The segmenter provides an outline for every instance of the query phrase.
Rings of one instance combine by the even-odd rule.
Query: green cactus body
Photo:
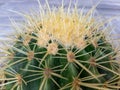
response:
[[[105,32],[104,27],[105,29],[104,23],[101,23],[94,18],[91,11],[93,8],[86,14],[83,14],[81,10],[79,14],[74,8],[73,12],[65,12],[63,8],[59,8],[58,11],[46,11],[41,10],[41,14],[37,20],[36,17],[28,16],[27,21],[32,25],[30,28],[28,23],[26,23],[24,29],[27,31],[23,31],[18,35],[16,35],[15,41],[14,45],[10,48],[6,50],[4,50],[7,55],[8,63],[7,61],[2,69],[4,72],[4,78],[1,78],[0,81],[5,82],[0,84],[0,86],[6,90],[119,90],[120,87],[119,84],[120,75],[119,70],[119,63],[117,59],[119,53],[112,45],[109,41],[106,40]]]

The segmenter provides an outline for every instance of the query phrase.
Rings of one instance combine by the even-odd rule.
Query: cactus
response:
[[[14,27],[17,33],[11,39],[15,42],[7,48],[1,48],[2,52],[6,55],[0,58],[8,60],[1,66],[0,84],[1,90],[5,89],[6,90],[120,90],[120,75],[119,66],[120,62],[118,61],[119,57],[119,51],[117,47],[116,49],[112,43],[111,44],[111,39],[107,38],[106,33],[110,36],[110,28],[104,25],[108,22],[103,22],[97,19],[93,14],[95,7],[91,8],[87,13],[83,13],[84,10],[78,11],[76,5],[70,12],[70,7],[66,11],[63,6],[62,6],[56,10],[50,8],[47,1],[47,9],[43,10],[39,1],[40,9],[40,13],[33,15],[25,15],[25,22],[21,23],[21,26],[17,26],[14,22]]]

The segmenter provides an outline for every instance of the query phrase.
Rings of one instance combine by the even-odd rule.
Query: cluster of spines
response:
[[[74,90],[80,89],[81,87],[79,86],[82,86],[102,90],[110,90],[107,88],[118,88],[120,87],[115,85],[120,82],[116,82],[119,78],[119,72],[117,72],[119,68],[119,63],[116,59],[115,61],[117,55],[116,54],[114,51],[111,51],[111,46],[108,45],[104,47],[105,46],[101,46],[102,43],[103,45],[103,41],[99,46],[96,42],[95,46],[92,42],[90,43],[94,46],[90,48],[90,44],[85,46],[84,48],[80,49],[72,46],[68,48],[68,47],[63,46],[57,42],[51,42],[45,47],[40,47],[35,43],[37,40],[31,38],[28,43],[28,41],[27,40],[20,42],[19,41],[23,39],[20,36],[18,42],[10,49],[7,51],[8,55],[9,56],[5,57],[9,59],[8,63],[9,64],[4,67],[3,67],[5,71],[5,75],[11,76],[0,80],[4,80],[8,82],[1,84],[1,86],[13,83],[17,83],[10,88],[13,90],[17,87],[18,90],[23,88],[22,86],[23,84],[27,85],[27,83],[29,83],[35,80],[40,80],[38,79],[43,78],[43,80],[40,86],[39,90],[42,90],[49,77],[61,90],[63,90],[70,87]],[[67,85],[63,86],[65,87],[60,87],[60,85],[51,77],[54,76],[64,80],[68,80],[69,78],[64,77],[61,75],[71,63],[74,65],[76,65],[69,69],[71,69],[71,73],[74,73],[72,77],[73,81]],[[111,74],[114,74],[112,78],[109,78],[109,75],[105,75],[108,73],[99,74],[99,72],[95,70],[88,70],[92,67],[94,69],[97,67],[101,67],[102,69],[106,71],[111,72]],[[50,63],[54,62],[48,59],[52,59],[54,60],[61,59],[56,62],[59,63],[59,61],[62,60],[62,61],[61,65],[55,66],[51,68],[49,67]],[[24,65],[26,65],[23,70],[21,67],[15,66],[16,64],[18,65],[21,63],[25,63],[23,62],[27,62],[29,63]],[[101,79],[104,76],[108,76],[109,79],[103,84],[99,78]],[[76,75],[75,74],[77,73],[73,71],[76,69],[74,69],[75,67],[79,68],[80,71],[78,75]],[[91,80],[93,80],[93,82],[97,80],[99,82],[98,84],[85,82]],[[80,78],[79,78],[82,73],[83,75],[83,71],[85,74],[89,74],[90,75]],[[37,61],[39,65],[34,66],[34,61],[32,66],[32,60],[35,60],[36,63]],[[111,63],[111,68],[100,64],[107,64]],[[29,75],[25,75],[24,77],[24,72],[30,72]],[[84,57],[83,60],[77,60],[77,58],[79,59],[81,58]],[[106,56],[108,60],[104,61],[103,61]],[[93,48],[94,47],[95,49],[90,51],[89,49]],[[23,72],[22,75],[18,72],[22,71]],[[103,48],[103,52],[107,54],[103,55],[102,50]],[[25,81],[26,78],[29,78],[28,81]],[[19,68],[18,71],[14,71],[17,69],[15,68]],[[92,55],[93,53],[91,52],[96,52],[94,54],[94,56]],[[86,63],[86,65],[88,64],[90,66],[85,66]],[[27,42],[27,44],[24,44],[24,42]],[[88,48],[88,50],[90,52],[86,52]],[[17,61],[14,61],[14,59],[17,59]],[[86,50],[86,51],[83,49],[87,48]],[[55,73],[55,72],[59,72],[60,73]],[[75,78],[74,75],[77,76]],[[111,85],[113,82],[113,86]],[[32,69],[29,68],[32,67]],[[82,53],[80,52],[83,51]],[[88,59],[89,57],[89,61]],[[12,67],[13,65],[13,69]]]
[[[32,90],[33,86],[35,90],[49,90],[53,89],[68,90],[66,89],[77,90],[111,90],[115,89],[116,90],[120,88],[119,84],[120,82],[119,61],[116,60],[119,55],[118,56],[119,51],[113,49],[109,42],[105,41],[104,31],[99,32],[99,30],[104,24],[103,23],[99,25],[100,24],[95,21],[90,22],[92,19],[90,11],[86,16],[83,15],[81,11],[81,21],[85,21],[87,22],[87,19],[91,19],[88,23],[83,23],[88,25],[87,27],[83,27],[81,31],[82,36],[78,36],[73,34],[73,30],[69,28],[69,24],[73,23],[73,21],[69,18],[69,15],[65,17],[65,15],[66,15],[64,10],[60,9],[60,12],[57,12],[63,17],[63,21],[66,26],[65,27],[60,29],[64,30],[65,28],[65,31],[63,32],[59,30],[57,32],[57,28],[53,28],[53,30],[50,30],[52,27],[51,23],[52,18],[56,18],[57,16],[57,19],[59,14],[58,14],[54,12],[47,14],[51,16],[49,20],[48,18],[43,18],[43,22],[32,22],[35,21],[32,17],[27,17],[31,23],[30,25],[33,24],[33,27],[29,29],[28,25],[24,28],[29,30],[26,31],[28,32],[24,32],[15,39],[15,44],[10,48],[6,50],[2,49],[5,54],[8,54],[4,58],[8,59],[1,71],[3,71],[3,76],[0,80],[1,82],[0,87],[4,86],[9,90],[25,90],[29,89]],[[60,24],[54,23],[55,25],[59,25],[58,30],[60,28]],[[78,18],[74,18],[75,12],[72,19],[76,19],[74,23],[77,19]],[[76,34],[81,32],[76,30],[75,33]],[[72,41],[72,40],[74,36],[76,41]],[[77,28],[77,26],[76,25],[73,29]],[[68,32],[66,36],[67,37],[65,37],[66,32]],[[70,30],[67,31],[68,27]],[[46,21],[47,19],[48,21],[47,23]],[[53,20],[52,22],[54,22],[54,19]],[[45,29],[43,28],[46,27]],[[106,75],[109,74],[111,75]],[[33,85],[30,84],[32,83]]]

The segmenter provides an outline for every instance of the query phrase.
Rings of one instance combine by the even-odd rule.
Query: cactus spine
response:
[[[105,27],[105,23],[98,20],[94,17],[93,12],[94,7],[86,13],[83,13],[83,11],[77,11],[76,7],[70,11],[68,7],[68,12],[64,10],[63,6],[55,10],[51,10],[47,1],[47,10],[43,10],[39,1],[40,9],[40,14],[34,15],[24,15],[26,19],[25,23],[21,23],[23,27],[19,27],[15,25],[14,26],[18,33],[19,34],[15,34],[14,40],[14,44],[9,48],[5,49],[1,48],[4,54],[6,55],[1,58],[7,59],[7,62],[3,63],[5,65],[1,69],[2,74],[0,80],[0,84],[1,90],[5,89],[6,90],[120,90],[120,78],[119,65],[120,63],[118,59],[119,57],[119,53],[118,48],[114,48],[113,46],[107,38],[106,33],[109,28]],[[109,33],[108,31],[108,35],[110,35]]]

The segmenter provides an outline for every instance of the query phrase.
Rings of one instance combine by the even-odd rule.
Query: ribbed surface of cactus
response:
[[[110,29],[104,25],[108,22],[101,22],[94,17],[93,12],[95,8],[94,7],[86,13],[83,12],[83,10],[78,11],[76,7],[71,10],[66,10],[62,7],[55,9],[51,10],[47,2],[47,10],[42,8],[40,4],[40,14],[32,15],[25,15],[26,21],[22,25],[23,27],[18,26],[14,26],[18,33],[14,38],[14,44],[9,48],[2,50],[5,54],[4,58],[8,60],[4,65],[1,70],[2,76],[0,79],[1,85],[0,83],[1,90],[5,89],[6,90],[119,90],[120,86],[119,87],[120,81],[119,65],[120,63],[118,59],[119,57],[119,51],[115,48],[113,46],[107,38],[106,33]]]

